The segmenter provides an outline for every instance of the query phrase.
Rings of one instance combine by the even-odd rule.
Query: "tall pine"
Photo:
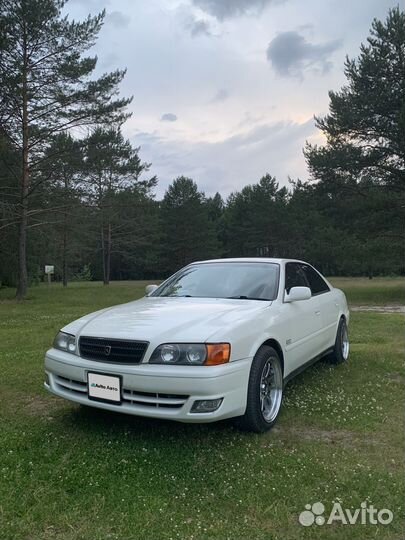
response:
[[[402,216],[405,203],[405,12],[397,8],[390,10],[385,21],[374,20],[367,43],[361,45],[358,59],[346,59],[345,65],[346,85],[339,91],[330,91],[329,114],[322,118],[316,118],[316,124],[326,137],[326,144],[322,146],[306,145],[305,154],[312,178],[321,184],[320,188],[331,198],[336,197],[336,205],[345,198],[350,202],[357,194],[361,201],[356,214],[355,226],[350,231],[356,243],[363,246],[370,277],[375,268],[383,267],[388,260],[391,268],[398,268],[403,260],[405,235]]]
[[[331,172],[339,183],[352,182],[357,183],[374,181],[378,185],[403,193],[405,186],[405,12],[396,7],[390,11],[385,22],[374,20],[367,43],[361,45],[359,58],[345,60],[345,72],[347,83],[340,91],[330,91],[329,114],[322,118],[316,118],[316,124],[326,137],[326,145],[320,147],[307,144],[305,151],[310,171],[317,179],[328,178]]]
[[[167,190],[161,204],[160,214],[161,236],[161,263],[164,271],[168,274],[191,262],[201,259],[205,259],[218,256],[220,252],[214,224],[210,217],[210,210],[203,192],[199,191],[196,183],[190,178],[181,176],[174,180]]]
[[[82,22],[71,21],[61,13],[67,2],[63,0],[0,0],[0,132],[20,154],[19,201],[18,267],[17,298],[22,299],[26,294],[28,281],[27,270],[27,229],[29,225],[30,209],[29,201],[37,183],[45,180],[38,171],[43,168],[47,148],[55,134],[80,127],[111,122],[122,123],[126,118],[125,108],[131,100],[116,98],[118,87],[126,72],[120,69],[97,78],[91,78],[97,63],[97,57],[84,56],[86,52],[94,45],[105,15],[104,11],[94,17],[89,17]]]
[[[141,180],[141,175],[149,170],[149,164],[141,162],[138,152],[139,148],[132,147],[130,141],[125,139],[119,129],[111,128],[107,129],[97,128],[83,141],[84,151],[84,172],[83,191],[89,203],[96,211],[100,234],[104,284],[108,285],[110,280],[111,260],[112,252],[115,241],[128,227],[127,220],[121,221],[125,204],[121,197],[116,196],[120,193],[127,190],[130,199],[134,199],[130,195],[130,190],[148,195],[150,191],[156,184],[156,178]]]

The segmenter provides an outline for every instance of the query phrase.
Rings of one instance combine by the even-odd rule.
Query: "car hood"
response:
[[[177,340],[181,342],[206,341],[221,328],[226,328],[251,319],[258,312],[268,308],[272,302],[262,301],[226,299],[189,298],[159,297],[146,297],[142,299],[96,312],[81,318],[66,326],[61,330],[76,335],[152,341],[156,339],[161,342],[173,342]]]

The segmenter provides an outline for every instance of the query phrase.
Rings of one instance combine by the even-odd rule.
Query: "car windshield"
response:
[[[191,265],[181,270],[170,278],[157,289],[151,296],[168,297],[187,297],[220,298],[269,301],[276,298],[278,289],[279,273],[279,265],[274,263],[254,262],[219,262],[217,263],[204,263]]]

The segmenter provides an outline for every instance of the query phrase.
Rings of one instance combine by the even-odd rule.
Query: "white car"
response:
[[[237,258],[195,262],[180,270],[159,286],[149,284],[145,298],[86,315],[62,328],[45,358],[45,388],[56,395],[81,404],[129,414],[188,422],[209,422],[235,417],[242,428],[258,432],[266,431],[273,426],[280,412],[284,386],[292,377],[323,356],[329,355],[333,363],[346,362],[349,354],[348,328],[349,312],[344,292],[335,288],[310,265],[298,260],[264,258]]]

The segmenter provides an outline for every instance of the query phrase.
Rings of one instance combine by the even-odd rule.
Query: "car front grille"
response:
[[[104,338],[100,338],[81,336],[79,340],[79,346],[80,356],[86,359],[108,363],[139,364],[142,360],[148,346],[148,342],[142,341],[124,340]]]
[[[177,409],[182,407],[186,402],[189,397],[189,395],[147,392],[129,389],[124,387],[122,390],[122,402],[135,408],[143,407],[152,408],[166,408]],[[82,381],[75,380],[55,375],[54,380],[57,387],[65,393],[72,396],[79,396],[87,398],[88,394],[87,383]]]

